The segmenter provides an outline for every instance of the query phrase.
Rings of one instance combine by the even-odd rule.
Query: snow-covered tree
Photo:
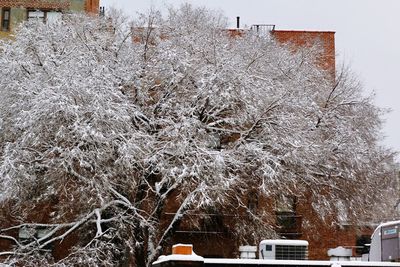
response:
[[[343,214],[353,220],[380,199],[391,183],[392,161],[390,153],[378,145],[381,111],[362,95],[360,86],[346,71],[337,76],[337,80],[316,65],[317,47],[294,52],[274,42],[273,38],[258,36],[248,32],[236,38],[228,37],[224,16],[209,10],[185,5],[178,9],[171,9],[165,18],[153,11],[134,22],[131,30],[126,30],[126,24],[107,19],[71,15],[52,25],[26,23],[20,28],[13,41],[2,41],[0,59],[0,199],[3,210],[1,221],[0,238],[13,242],[13,249],[0,253],[9,262],[23,262],[24,266],[54,264],[46,249],[69,238],[76,241],[66,256],[57,265],[113,266],[126,262],[140,266],[149,266],[158,256],[181,222],[190,214],[209,209],[246,213],[249,217],[245,220],[237,219],[237,238],[246,238],[256,226],[257,236],[273,236],[272,222],[268,221],[270,209],[254,215],[245,202],[248,193],[255,189],[264,198],[282,192],[309,196],[318,214],[334,214],[339,222]],[[21,230],[32,237],[26,243],[16,239],[10,233]],[[167,218],[163,214],[172,201],[175,215]],[[38,229],[47,229],[42,236],[35,235]]]

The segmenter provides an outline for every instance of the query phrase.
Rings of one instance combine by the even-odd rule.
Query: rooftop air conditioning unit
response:
[[[308,242],[304,240],[264,240],[260,242],[259,249],[259,259],[293,260],[308,260]]]

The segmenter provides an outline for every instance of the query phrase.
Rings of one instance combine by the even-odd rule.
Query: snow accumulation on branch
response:
[[[390,205],[395,165],[392,153],[379,145],[382,111],[360,93],[362,88],[349,71],[343,71],[335,81],[316,64],[316,48],[311,47],[309,53],[296,53],[268,38],[261,38],[249,32],[233,39],[224,31],[226,19],[220,13],[183,4],[179,9],[171,9],[166,17],[154,10],[127,24],[122,17],[96,18],[73,14],[54,24],[28,23],[21,26],[12,41],[1,40],[0,74],[0,242],[12,243],[6,251],[0,252],[5,264],[16,263],[27,266],[114,265],[125,263],[135,266],[151,266],[183,222],[197,227],[212,214],[245,214],[250,219],[238,216],[229,217],[238,239],[275,236],[269,210],[257,214],[248,209],[247,195],[255,190],[260,197],[268,198],[284,192],[307,197],[323,220],[328,213],[336,220],[362,218],[379,199]],[[22,241],[16,233],[27,228],[33,233]],[[64,252],[58,259],[48,251],[51,246]],[[335,218],[338,209],[344,209],[339,218]]]

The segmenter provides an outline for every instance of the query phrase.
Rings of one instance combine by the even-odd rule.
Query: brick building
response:
[[[260,25],[252,25],[250,30],[256,32],[261,35],[270,34],[277,42],[290,47],[294,52],[302,48],[307,48],[313,46],[319,46],[321,53],[317,56],[321,69],[328,70],[334,78],[336,59],[335,50],[335,32],[331,31],[315,31],[293,30],[276,30],[274,25],[262,24]],[[232,37],[242,36],[247,30],[237,28],[235,29],[228,29],[228,34]]]
[[[321,54],[318,58],[320,65],[323,69],[335,72],[335,37],[334,39],[335,32],[329,31],[304,31],[282,30],[273,30],[272,33],[275,39],[280,43],[287,44],[291,44],[294,49],[300,47],[308,47],[314,45],[320,45],[323,52]]]
[[[273,224],[273,225],[281,239],[294,239],[307,240],[309,244],[308,258],[314,260],[320,260],[329,259],[327,252],[329,249],[341,246],[352,249],[353,253],[353,257],[360,257],[365,251],[364,244],[370,243],[370,237],[374,229],[375,225],[353,225],[347,222],[343,222],[340,224],[331,224],[331,218],[324,218],[325,220],[311,208],[311,203],[307,196],[299,197],[280,195],[266,199],[259,199],[255,202],[249,198],[248,205],[253,205],[253,212],[260,213],[264,210],[269,210],[272,215],[268,218],[260,216],[267,224]],[[180,226],[175,232],[169,246],[165,248],[165,253],[169,255],[172,244],[181,243],[193,244],[195,252],[199,255],[207,257],[236,258],[240,256],[239,250],[239,246],[246,245],[258,246],[258,243],[262,240],[255,240],[251,243],[241,243],[234,234],[235,230],[234,225],[239,221],[251,220],[244,210],[235,212],[224,211],[221,213],[217,211],[213,211],[207,218],[203,218],[201,214],[191,214]],[[169,206],[170,210],[165,211],[165,216],[175,216],[174,209]],[[199,225],[193,226],[192,221],[199,221]]]
[[[322,219],[311,207],[312,203],[307,196],[298,197],[290,195],[283,193],[269,199],[258,199],[254,194],[248,200],[248,206],[255,212],[261,213],[263,209],[275,214],[275,218],[269,218],[265,220],[273,224],[281,238],[290,239],[300,239],[309,241],[309,259],[328,259],[327,250],[341,246],[352,248],[354,257],[359,257],[365,252],[363,245],[368,242],[373,231],[374,225],[368,225],[357,226],[345,221],[338,225],[332,225],[329,218]],[[197,254],[208,257],[239,257],[238,247],[242,245],[257,245],[260,240],[256,240],[251,244],[243,244],[232,235],[232,226],[236,220],[244,220],[248,219],[246,215],[234,213],[230,214],[214,212],[207,220],[201,220],[200,226],[193,227],[190,222],[183,223],[176,232],[171,243],[190,243],[194,245],[194,249]],[[263,34],[269,33],[277,42],[287,46],[294,51],[316,45],[319,46],[320,51],[317,57],[318,64],[334,78],[336,69],[335,42],[335,32],[329,31],[310,31],[276,30],[274,25],[253,25],[251,29]],[[227,33],[234,38],[245,34],[246,30],[240,29],[229,29]],[[170,210],[166,212],[166,216],[173,216],[174,208],[170,206]],[[193,213],[193,217],[200,216]]]
[[[0,0],[0,23],[1,21],[0,31],[2,35],[6,35],[14,29],[20,22],[33,19],[37,19],[45,21],[49,21],[58,17],[62,13],[71,11],[92,13],[93,14],[97,14],[99,10],[99,0]]]
[[[358,243],[367,238],[372,233],[372,228],[355,226],[345,222],[341,225],[331,225],[328,218],[323,222],[311,207],[311,200],[306,196],[298,196],[288,195],[284,192],[280,195],[266,199],[258,197],[256,192],[252,192],[247,200],[248,208],[257,214],[265,210],[274,218],[265,218],[267,224],[272,222],[280,237],[290,239],[301,239],[309,241],[309,259],[327,259],[327,249],[343,246],[355,248]],[[208,216],[200,216],[203,214],[192,214],[187,221],[183,221],[175,232],[169,244],[180,243],[192,243],[197,254],[207,257],[239,257],[238,247],[243,244],[234,235],[234,225],[237,220],[249,220],[244,211],[240,212],[210,210],[205,212]],[[29,18],[42,10],[44,18],[54,12],[63,12],[71,10],[84,11],[96,14],[99,4],[98,0],[92,0],[81,1],[77,0],[43,1],[8,1],[0,0],[2,10],[1,25],[4,30],[4,12],[9,12],[8,31],[18,22]],[[271,34],[280,43],[290,46],[294,50],[319,43],[322,49],[317,57],[321,67],[335,75],[335,49],[334,32],[316,31],[287,31],[272,29]],[[53,245],[52,249],[55,259],[60,259],[66,256],[69,248],[80,238],[75,234],[71,234],[62,241]],[[46,203],[47,206],[39,207],[31,212],[33,221],[48,222],[48,215],[52,210],[53,203]],[[164,219],[175,215],[177,208],[174,204],[174,196],[164,210]],[[0,251],[12,245],[12,241],[0,240]],[[232,36],[241,36],[240,30],[229,30]],[[164,253],[169,253],[170,246],[166,246]],[[254,243],[247,245],[256,245],[261,240],[254,240]],[[354,257],[362,252],[354,250]],[[11,226],[15,223],[10,220],[7,226]],[[22,235],[15,231],[14,236]],[[2,211],[8,214],[13,214],[9,211]],[[197,225],[193,225],[193,221],[197,221]]]

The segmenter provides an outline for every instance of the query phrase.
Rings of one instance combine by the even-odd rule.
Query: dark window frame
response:
[[[11,12],[11,9],[9,8],[2,8],[1,19],[1,29],[2,31],[9,32],[10,30]],[[7,15],[7,20],[6,17],[6,13]]]
[[[292,236],[292,237],[301,235],[302,222],[301,221],[302,216],[297,214],[297,208],[298,200],[297,196],[288,194],[281,194],[276,196],[275,205],[276,224],[279,233],[283,236]]]
[[[247,207],[250,212],[254,214],[258,214],[259,202],[259,196],[257,191],[250,191],[247,197]]]
[[[275,212],[278,213],[291,213],[295,214],[296,213],[297,203],[298,202],[297,197],[293,195],[281,194],[277,196],[275,202]]]

